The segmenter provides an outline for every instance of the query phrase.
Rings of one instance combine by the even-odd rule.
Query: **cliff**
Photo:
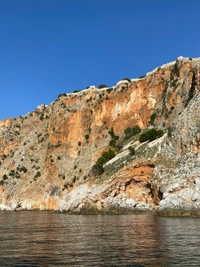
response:
[[[200,205],[200,154],[199,150],[200,130],[199,59],[179,58],[173,62],[162,66],[149,73],[144,77],[137,79],[124,79],[111,88],[98,89],[94,86],[76,93],[59,95],[55,102],[48,105],[41,105],[34,111],[26,115],[11,119],[5,119],[0,122],[0,210],[21,210],[28,209],[53,210],[83,213],[107,213],[149,211],[164,214],[198,214]]]

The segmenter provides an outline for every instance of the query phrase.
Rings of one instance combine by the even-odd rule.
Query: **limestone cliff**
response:
[[[181,57],[174,62],[162,66],[149,73],[145,77],[130,80],[126,79],[119,82],[113,87],[100,89],[93,87],[71,94],[62,94],[52,104],[39,106],[36,110],[26,115],[11,119],[5,119],[0,122],[0,209],[12,210],[25,209],[55,210],[73,212],[116,212],[157,211],[161,213],[184,212],[197,214],[200,206],[200,154],[199,150],[200,132],[200,122],[199,67],[200,59],[190,59]],[[150,138],[141,138],[151,132]]]

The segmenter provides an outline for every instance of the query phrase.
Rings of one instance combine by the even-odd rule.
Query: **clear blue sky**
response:
[[[200,1],[196,0],[62,0],[0,0],[0,90],[1,94],[0,119],[22,115],[34,109],[40,104],[47,104],[56,99],[58,94],[84,88],[90,85],[108,84],[108,86],[115,85],[117,81],[125,77],[131,78],[140,76],[160,65],[174,60],[181,55],[191,57],[200,57],[200,38],[199,34],[200,20]]]

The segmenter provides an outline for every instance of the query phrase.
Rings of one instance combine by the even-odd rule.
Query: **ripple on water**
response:
[[[200,252],[199,248],[200,232],[200,218],[186,218],[164,217],[149,215],[73,215],[49,212],[26,211],[24,212],[0,212],[0,266],[85,266],[151,266],[200,266]]]

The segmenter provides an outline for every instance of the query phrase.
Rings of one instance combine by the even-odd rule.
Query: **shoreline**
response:
[[[16,209],[10,210],[6,209],[0,210],[0,212],[47,212],[63,214],[72,215],[141,215],[143,214],[167,217],[200,217],[200,209],[191,209],[193,210],[185,209],[169,209],[171,208],[160,210],[157,209],[153,210],[143,210],[117,209],[111,208],[103,210],[98,210],[94,208],[92,208],[86,209],[86,208],[79,211],[73,210],[62,210],[64,211],[49,209],[48,210],[42,209],[22,209],[18,208],[20,209]]]

